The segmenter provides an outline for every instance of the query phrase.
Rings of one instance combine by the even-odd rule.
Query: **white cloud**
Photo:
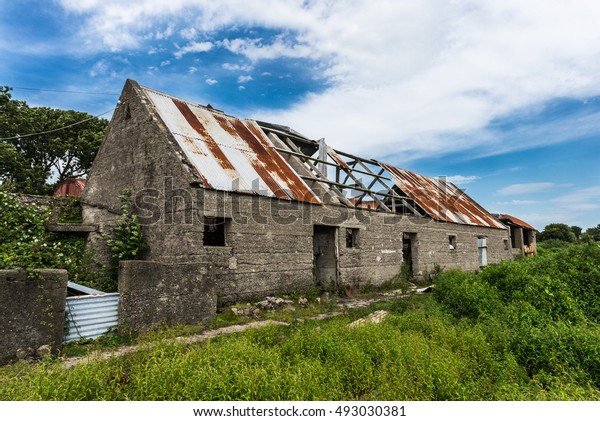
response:
[[[252,70],[253,70],[253,66],[245,64],[239,65],[241,64],[223,63],[222,66],[223,69],[231,71],[239,71],[248,72]]]
[[[193,66],[190,66],[188,69],[188,73],[191,74],[195,74],[198,70],[198,68]]]
[[[154,35],[154,39],[161,40],[169,38],[173,35],[174,31],[174,29],[173,25],[168,25],[168,27],[163,31],[156,31]]]
[[[170,60],[164,60],[166,61],[162,61],[160,64],[160,67],[164,67],[169,65],[171,64]]]
[[[549,190],[557,186],[553,183],[549,182],[542,182],[538,183],[533,183],[513,184],[503,188],[497,191],[498,194],[505,195],[514,195],[523,194],[536,193]]]
[[[254,62],[261,60],[286,57],[291,58],[305,58],[310,57],[311,47],[307,44],[301,43],[297,43],[283,39],[282,37],[278,37],[273,43],[263,43],[261,39],[241,39],[237,38],[232,40],[226,39],[220,42],[220,46],[234,53],[242,55]]]
[[[246,89],[246,87],[242,85],[240,85],[239,87],[238,85],[238,90],[239,90],[241,91]]]
[[[479,176],[471,176],[456,175],[452,176],[449,176],[445,177],[447,181],[452,183],[456,185],[463,185],[471,183],[476,180],[480,178]]]
[[[453,2],[442,0],[402,1],[396,0],[337,2],[323,1],[233,0],[226,2],[203,0],[142,0],[135,2],[112,0],[59,0],[65,10],[82,15],[79,37],[87,49],[115,51],[140,47],[147,35],[169,27],[190,43],[175,52],[175,57],[220,46],[253,62],[278,58],[297,58],[317,63],[318,75],[330,82],[330,89],[298,99],[291,109],[278,111],[256,110],[251,113],[259,118],[292,126],[314,138],[326,137],[331,145],[356,153],[390,151],[403,158],[458,151],[479,147],[486,151],[505,152],[546,142],[566,141],[573,129],[582,134],[597,131],[598,115],[581,115],[560,122],[560,130],[529,128],[524,137],[506,141],[486,129],[489,122],[501,117],[539,109],[549,100],[556,98],[583,98],[600,94],[600,3],[587,0],[503,0],[460,0]],[[214,39],[221,29],[262,27],[280,35],[266,39],[257,38]],[[212,40],[198,43],[195,39]]]
[[[197,30],[194,28],[185,28],[180,31],[180,34],[182,38],[190,41],[194,39],[197,35]]]
[[[597,222],[598,209],[600,209],[600,185],[588,187],[579,188],[548,201],[549,206],[546,208],[542,208],[544,212],[542,213],[539,206],[531,207],[530,211],[519,215],[519,217],[532,224],[541,230],[545,225],[555,222],[565,223],[569,225],[577,225],[585,228],[591,226],[595,226]]]
[[[213,43],[209,42],[193,42],[175,51],[174,56],[178,59],[189,53],[200,53],[210,51],[213,47]]]
[[[107,60],[103,59],[95,63],[89,73],[90,77],[96,77],[102,74],[104,74],[109,70],[109,66]]]
[[[246,83],[253,80],[252,76],[248,75],[244,75],[246,76],[239,76],[237,79],[237,84]]]
[[[212,86],[213,85],[217,84],[218,82],[218,81],[214,79],[209,78],[205,80],[205,83]]]
[[[499,204],[511,205],[524,206],[532,205],[541,203],[539,202],[541,201],[533,200],[512,200],[508,202],[496,202]]]
[[[570,209],[575,211],[600,209],[600,186],[593,186],[590,187],[578,189],[553,199],[552,202],[563,208]]]

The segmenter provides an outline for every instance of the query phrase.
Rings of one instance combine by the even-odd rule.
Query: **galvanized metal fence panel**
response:
[[[110,330],[117,327],[118,323],[118,309],[119,293],[108,293],[100,295],[87,295],[67,297],[66,304],[66,330],[64,340],[65,343],[76,341],[83,339],[94,339],[106,333]]]

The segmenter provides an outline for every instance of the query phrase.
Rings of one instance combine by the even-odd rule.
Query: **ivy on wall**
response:
[[[105,283],[100,274],[91,268],[90,262],[92,258],[84,249],[85,238],[81,236],[67,236],[47,231],[45,227],[52,216],[52,205],[57,205],[61,209],[58,214],[58,222],[80,222],[81,218],[79,203],[73,199],[69,199],[67,203],[59,204],[52,201],[50,206],[41,206],[23,203],[18,196],[0,189],[0,269],[14,269],[18,268],[31,270],[44,268],[53,269],[67,269],[70,280],[93,288],[102,289]]]

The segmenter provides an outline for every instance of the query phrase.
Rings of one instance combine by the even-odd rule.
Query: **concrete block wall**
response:
[[[220,215],[228,218],[226,245],[222,252],[228,255],[230,264],[220,280],[220,293],[226,302],[235,301],[290,290],[300,290],[316,286],[313,247],[315,225],[337,226],[339,284],[369,282],[378,285],[398,274],[402,264],[402,241],[404,233],[414,233],[413,258],[413,272],[419,278],[434,270],[436,264],[444,268],[458,268],[475,271],[479,269],[477,237],[487,237],[488,264],[511,258],[510,250],[505,249],[504,240],[508,238],[508,232],[504,230],[437,222],[430,219],[393,215],[362,210],[357,211],[338,206],[318,206],[253,196],[211,191],[204,191],[204,201],[197,207],[209,215]],[[345,227],[358,228],[358,248],[346,248]],[[451,234],[456,237],[456,248],[450,251],[448,238]],[[196,250],[202,250],[201,236],[197,236],[197,245],[190,245]]]
[[[216,284],[215,279],[218,272],[214,270],[211,264],[203,263],[177,264],[167,264],[149,261],[121,261],[119,269],[119,289],[120,293],[119,308],[119,331],[124,332],[138,332],[147,330],[156,325],[195,324],[207,323],[216,317],[217,299]]]
[[[65,304],[67,292],[67,274],[66,270],[50,269],[43,269],[34,271],[16,270],[0,270],[0,363],[6,363],[16,358],[19,352],[23,358],[29,354],[33,355],[42,347],[50,348],[52,352],[56,352],[62,344],[65,314]]]

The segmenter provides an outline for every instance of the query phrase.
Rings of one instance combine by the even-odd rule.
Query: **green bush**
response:
[[[51,209],[22,203],[17,196],[0,189],[0,269],[12,269],[16,268],[31,269],[50,268],[67,270],[71,281],[96,288],[101,284],[97,273],[90,270],[92,258],[89,253],[84,251],[84,238],[80,236],[67,236],[47,231],[45,227],[51,216]],[[74,201],[70,201],[59,216],[59,222],[73,222],[78,219],[78,213],[79,205]]]
[[[515,353],[500,350],[490,339],[486,324],[452,320],[434,301],[428,305],[403,314],[390,314],[382,323],[349,327],[350,318],[344,316],[328,321],[311,321],[290,326],[273,326],[218,338],[193,346],[165,339],[143,344],[138,352],[107,361],[97,360],[66,370],[58,363],[47,363],[34,367],[18,366],[0,371],[0,399],[79,400],[273,400],[504,400],[527,399],[599,399],[588,373],[598,368],[597,352],[589,349],[595,345],[593,335],[573,350],[565,351],[568,341],[581,337],[577,331],[562,338],[563,332],[557,331],[557,339],[539,337],[515,349]],[[545,359],[533,356],[523,364],[518,361],[537,349],[555,347]],[[572,358],[564,365],[557,364],[557,356],[564,354]]]
[[[600,306],[600,245],[592,244],[574,245],[535,257],[489,266],[477,274],[454,271],[444,273],[437,279],[434,298],[456,318],[475,322],[481,324],[490,342],[498,352],[507,352],[514,356],[516,362],[526,370],[529,376],[546,379],[542,384],[548,384],[547,380],[569,375],[579,379],[581,384],[589,382],[596,387],[600,387],[600,329],[598,325]]]
[[[112,235],[107,236],[107,244],[111,252],[111,261],[106,288],[107,291],[118,291],[118,266],[120,261],[125,260],[134,260],[139,259],[141,255],[149,249],[144,237],[141,225],[137,216],[130,211],[131,193],[130,189],[124,188],[119,197],[121,204],[121,215],[114,228]]]
[[[434,295],[439,302],[445,305],[448,310],[457,317],[466,317],[475,319],[483,314],[493,311],[499,304],[499,295],[497,290],[490,284],[482,280],[480,276],[458,270],[449,270],[440,274],[437,278],[434,290]]]

